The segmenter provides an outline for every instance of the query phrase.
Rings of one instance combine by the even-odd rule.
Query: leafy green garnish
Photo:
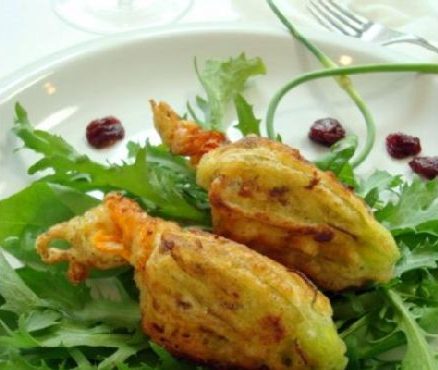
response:
[[[152,165],[160,168],[164,175],[175,179],[174,183],[175,189],[182,193],[189,203],[195,205],[198,210],[209,210],[210,206],[208,200],[207,192],[196,184],[196,180],[194,168],[190,165],[186,159],[180,156],[173,155],[164,145],[153,146],[146,142],[147,161]],[[128,142],[129,157],[135,157],[142,147],[139,143]],[[209,223],[209,218],[206,218],[204,223]]]
[[[61,221],[67,220],[77,214],[81,214],[90,208],[98,204],[98,200],[80,192],[74,189],[48,183],[41,182],[37,182],[6,199],[0,200],[0,243],[3,243],[7,238],[16,237],[21,237],[27,229],[31,228],[38,231],[44,230],[48,226]]]
[[[238,121],[237,125],[235,127],[239,129],[241,133],[245,136],[253,134],[260,136],[260,124],[261,120],[256,118],[254,113],[253,108],[245,99],[241,94],[237,94],[234,99],[234,105],[236,110]]]
[[[15,366],[28,369],[115,369],[166,369],[159,356],[150,349],[148,339],[144,337],[138,325],[140,316],[138,302],[130,297],[116,277],[120,270],[96,275],[111,275],[115,276],[91,281],[89,287],[82,285],[76,287],[67,282],[64,274],[65,266],[50,267],[41,262],[34,249],[35,237],[53,224],[67,220],[96,205],[100,201],[86,194],[91,190],[106,192],[112,190],[127,192],[138,199],[153,213],[194,223],[209,223],[208,204],[206,193],[196,185],[194,170],[184,158],[171,155],[167,149],[162,146],[155,147],[148,144],[144,146],[131,144],[130,148],[135,158],[133,162],[116,165],[105,165],[95,162],[80,154],[62,138],[32,127],[23,108],[17,104],[14,131],[23,141],[26,147],[44,156],[29,169],[30,174],[48,169],[53,172],[7,199],[0,201],[0,244],[26,265],[15,272],[1,255],[0,264],[0,301],[5,301],[0,308],[0,348],[8,348],[4,351],[0,350],[0,368]],[[102,296],[91,296],[105,280],[120,299],[114,301]],[[172,360],[179,366],[193,367],[183,362]],[[89,354],[94,347],[96,355]],[[134,284],[131,275],[129,285]],[[86,348],[85,352],[78,348]]]
[[[396,276],[400,276],[409,271],[420,269],[438,269],[438,239],[432,242],[427,239],[410,248],[402,241],[398,243],[402,251],[402,258],[398,262],[396,268]]]
[[[20,350],[25,348],[29,350],[28,354],[22,353],[23,360],[34,358],[31,351],[39,348],[60,349],[82,346],[94,348],[115,348],[117,353],[124,349],[125,359],[118,355],[120,362],[145,348],[148,342],[142,334],[135,335],[140,317],[138,303],[129,298],[120,284],[110,284],[113,291],[112,296],[123,297],[123,301],[105,299],[100,296],[93,298],[91,294],[92,289],[80,286],[78,292],[74,293],[77,288],[67,283],[64,274],[52,272],[47,276],[26,266],[16,271],[10,266],[4,257],[0,253],[0,293],[6,302],[0,309],[0,323],[6,331],[0,335],[0,346],[6,346],[9,351]],[[46,291],[50,286],[51,290],[62,287],[70,292],[75,300],[69,302],[63,299],[54,299],[67,293],[60,291]],[[3,319],[3,311],[9,311],[18,317],[16,321],[8,325]],[[127,325],[123,313],[127,313],[130,308],[133,312],[131,325]],[[69,359],[69,352],[61,351],[57,353],[58,360]],[[33,291],[18,274],[25,276],[27,281],[33,281]],[[96,315],[96,304],[104,310]],[[117,317],[123,318],[123,322],[118,322]],[[39,298],[40,295],[48,297],[45,299]],[[116,328],[124,327],[117,333]],[[43,282],[50,282],[46,286]]]
[[[426,227],[427,232],[422,232],[424,225],[429,225],[433,218],[431,214],[427,217],[420,216],[409,218],[409,227],[399,228],[397,220],[404,219],[409,206],[414,214],[423,207],[413,195],[416,191],[418,197],[428,199],[429,193],[437,185],[429,185],[416,177],[412,183],[405,182],[397,175],[390,178],[389,173],[377,172],[367,181],[362,181],[359,187],[363,196],[378,191],[377,197],[382,205],[381,192],[385,195],[390,192],[392,199],[376,211],[382,223],[395,226],[393,230],[402,255],[396,266],[394,279],[388,283],[374,286],[364,291],[345,293],[332,298],[336,320],[342,335],[348,346],[351,369],[395,369],[414,370],[418,368],[428,370],[436,369],[438,364],[436,359],[438,354],[433,348],[433,335],[437,333],[438,327],[433,318],[438,312],[438,238]],[[391,361],[380,356],[388,351],[397,349],[397,354]]]
[[[72,188],[38,181],[9,198],[0,201],[0,244],[8,246],[8,251],[27,264],[17,270],[13,269],[0,251],[0,302],[4,302],[0,305],[0,369],[9,369],[13,366],[28,369],[83,369],[84,363],[91,361],[90,369],[113,369],[121,366],[128,370],[141,368],[162,369],[160,357],[149,348],[149,340],[142,334],[139,327],[140,313],[136,294],[134,299],[127,291],[118,276],[90,280],[85,284],[74,286],[66,280],[64,270],[40,263],[34,249],[35,237],[53,224],[69,219],[95,205],[98,201]],[[129,285],[133,284],[132,273],[128,272]],[[86,348],[84,354],[77,348]],[[173,360],[183,366],[190,366]],[[28,248],[22,249],[24,243]],[[91,349],[97,351],[93,355]],[[147,360],[149,365],[142,363]]]
[[[417,318],[412,309],[412,306],[406,303],[400,295],[390,288],[386,293],[395,309],[396,313],[394,317],[399,327],[406,336],[407,346],[407,350],[401,363],[401,370],[413,370],[417,369],[426,370],[435,370],[438,366],[438,361],[436,357],[438,353],[438,350],[433,351],[431,346],[427,340],[427,334],[420,326],[417,322]]]
[[[196,100],[197,105],[204,114],[204,119],[199,119],[189,104],[188,106],[189,111],[195,120],[209,130],[223,131],[226,127],[224,121],[224,117],[228,103],[234,100],[236,96],[242,92],[245,86],[246,81],[252,76],[258,75],[266,73],[266,69],[264,64],[260,58],[254,58],[248,59],[243,53],[235,58],[231,58],[227,61],[209,60],[206,61],[203,69],[199,70],[195,61],[195,66],[198,77],[207,95],[206,100],[198,96]]]
[[[365,179],[362,180],[356,190],[358,195],[362,196],[369,206],[375,209],[379,209],[384,207],[390,199],[390,197],[394,192],[403,182],[403,181],[400,175],[392,175],[385,171],[378,170]]]
[[[8,249],[10,253],[23,262],[32,264],[40,268],[48,266],[41,262],[35,251],[34,244],[36,236],[44,231],[53,224],[67,220],[78,214],[81,214],[90,208],[98,204],[98,200],[87,195],[73,188],[58,185],[44,182],[36,182],[26,188],[6,199],[0,200],[0,245]]]
[[[414,232],[417,233],[423,233],[438,236],[438,180],[424,181],[417,177],[410,183],[406,183],[402,185],[398,201],[394,203],[392,202],[388,203],[383,209],[379,210],[376,214],[377,219],[390,229],[394,235],[401,235]]]
[[[23,108],[17,104],[14,131],[23,141],[26,147],[44,156],[28,170],[32,173],[48,170],[52,172],[11,197],[0,201],[0,244],[25,265],[14,271],[0,252],[0,369],[14,367],[28,369],[149,369],[153,370],[192,369],[196,367],[183,361],[175,360],[165,350],[153,345],[154,349],[139,327],[140,317],[138,299],[131,272],[123,268],[92,275],[85,285],[73,286],[67,281],[65,275],[65,266],[50,266],[42,263],[34,248],[36,237],[52,225],[69,219],[98,204],[99,200],[87,194],[91,189],[106,192],[112,190],[124,191],[135,197],[154,213],[191,222],[209,223],[208,203],[205,191],[196,185],[194,170],[184,158],[173,156],[164,146],[139,145],[131,144],[129,148],[135,160],[118,165],[105,165],[92,161],[86,156],[80,154],[62,138],[32,127]]]
[[[332,145],[330,148],[330,152],[322,158],[314,162],[320,170],[333,172],[338,178],[341,181],[345,184],[351,186],[355,186],[355,180],[352,165],[351,167],[350,161],[354,154],[358,144],[357,136],[348,136]]]
[[[2,310],[11,311],[17,313],[21,313],[27,309],[42,306],[44,306],[44,301],[39,298],[32,290],[28,288],[15,272],[13,268],[9,264],[3,254],[0,252],[0,278],[1,283],[0,288],[0,295],[7,301],[0,308]]]
[[[17,136],[23,140],[25,147],[43,155],[43,158],[30,167],[29,174],[49,169],[55,173],[47,176],[40,181],[48,181],[77,188],[83,190],[99,190],[104,192],[115,190],[126,192],[140,201],[151,213],[161,216],[199,224],[209,224],[209,216],[205,209],[205,192],[195,185],[195,178],[194,171],[184,159],[172,156],[168,153],[166,163],[156,160],[158,151],[163,156],[163,149],[154,148],[148,145],[136,149],[134,162],[120,165],[106,165],[92,161],[87,156],[78,154],[64,139],[44,131],[34,129],[29,123],[27,114],[21,106],[17,103],[14,130]],[[148,155],[155,156],[155,160],[148,161]],[[179,172],[173,171],[177,165]],[[202,203],[203,207],[197,207]]]

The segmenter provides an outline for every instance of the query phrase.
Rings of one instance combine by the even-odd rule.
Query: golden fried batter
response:
[[[166,144],[174,154],[182,155],[191,157],[192,163],[196,164],[204,154],[229,141],[224,134],[217,131],[211,131],[203,130],[199,125],[194,122],[183,120],[175,113],[167,103],[163,102],[157,103],[151,99],[150,103],[153,111],[155,127],[159,133],[164,144]]]
[[[240,244],[202,231],[183,229],[173,223],[150,217],[134,202],[113,193],[106,197],[103,204],[68,222],[55,226],[37,239],[37,250],[47,263],[69,260],[73,271],[80,265],[81,275],[69,274],[73,281],[83,280],[89,268],[108,268],[120,265],[124,259],[135,267],[135,280],[139,289],[143,330],[155,341],[177,355],[222,368],[285,370],[289,369],[313,369],[328,370],[343,369],[346,363],[344,344],[337,334],[331,318],[331,309],[328,299],[302,276]],[[48,247],[52,239],[65,239],[71,243],[71,248],[61,251]]]
[[[254,137],[247,137],[235,143],[223,146],[204,155],[197,167],[197,183],[209,191],[214,228],[214,232],[245,244],[291,268],[302,271],[321,287],[336,291],[351,287],[361,286],[371,281],[386,281],[391,278],[394,264],[399,257],[399,251],[389,231],[376,221],[364,202],[343,185],[330,173],[320,171],[312,164],[304,160],[298,151],[272,140]]]
[[[217,148],[200,158],[208,150],[202,149],[196,159],[199,163],[197,173],[197,182],[209,191],[213,222],[214,232],[245,244],[291,268],[303,271],[321,287],[336,291],[351,287],[360,287],[371,281],[386,281],[391,278],[394,264],[399,257],[399,251],[390,233],[373,218],[363,201],[342,185],[332,174],[323,172],[302,158],[298,151],[268,139],[248,137],[234,144],[216,143]],[[177,135],[169,135],[178,127],[184,127],[186,121],[181,121],[165,102],[159,104],[163,107],[161,113],[153,104],[156,127],[162,138],[175,154],[191,155],[187,152],[175,150],[175,146],[184,141],[185,131],[179,131]],[[191,146],[193,152],[197,143],[192,141]],[[173,118],[165,120],[166,115]],[[202,131],[206,136],[209,131]],[[192,122],[191,127],[197,125]]]
[[[121,236],[119,230],[112,221],[109,214],[106,206],[103,204],[86,213],[82,216],[73,218],[67,223],[58,224],[50,228],[49,232],[39,236],[37,240],[37,250],[45,262],[54,263],[65,261],[69,261],[68,277],[73,282],[79,282],[84,280],[87,276],[90,268],[95,268],[104,270],[126,265],[126,254],[119,244]],[[74,248],[65,249],[49,248],[49,244],[54,240],[60,239],[69,242]],[[107,246],[105,250],[93,246]],[[114,254],[106,251],[113,247]]]

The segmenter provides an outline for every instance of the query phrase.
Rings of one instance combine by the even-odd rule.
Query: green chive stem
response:
[[[347,94],[353,101],[363,116],[366,124],[367,131],[366,142],[364,147],[360,153],[358,153],[352,164],[354,168],[364,161],[374,145],[376,132],[375,127],[375,123],[371,113],[368,109],[365,103],[353,86],[348,76],[340,76],[335,79],[338,84]],[[333,61],[320,49],[301,34],[289,20],[285,17],[272,0],[266,0],[271,9],[281,22],[289,31],[293,37],[300,41],[310,52],[312,52],[322,65],[329,69],[338,67],[338,65]]]
[[[333,68],[306,73],[290,81],[281,87],[272,98],[269,104],[266,119],[266,124],[268,137],[275,140],[277,136],[274,127],[274,117],[279,104],[281,100],[289,91],[302,84],[309,81],[327,77],[351,75],[379,73],[419,72],[429,74],[438,74],[438,64],[434,63],[390,63],[386,64],[374,64]],[[357,156],[352,164],[355,167],[364,161],[369,153],[374,143],[375,131],[375,126],[370,118],[371,116],[364,102],[354,89],[347,91],[365,118],[368,133],[365,145],[363,149]]]

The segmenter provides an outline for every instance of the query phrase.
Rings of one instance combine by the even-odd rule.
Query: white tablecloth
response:
[[[0,80],[11,76],[22,68],[54,53],[78,44],[103,36],[79,30],[60,19],[53,11],[50,0],[1,0],[0,5]],[[430,39],[438,39],[438,2],[434,0],[345,0],[339,2],[346,3],[354,10],[368,17],[404,31],[413,32]],[[183,24],[205,22],[246,22],[251,23],[255,22],[269,24],[275,27],[280,27],[279,23],[268,8],[264,0],[194,0],[192,8],[177,22]],[[319,27],[306,9],[307,0],[276,0],[297,24],[303,24]],[[434,54],[416,47],[394,46],[425,61],[438,61],[438,54]],[[322,33],[326,31],[320,28]]]

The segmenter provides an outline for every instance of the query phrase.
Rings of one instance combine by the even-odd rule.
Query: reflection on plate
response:
[[[30,181],[25,172],[33,157],[27,152],[12,152],[19,145],[9,132],[13,118],[13,104],[19,100],[29,113],[32,122],[40,128],[52,131],[63,136],[81,152],[85,152],[95,159],[116,161],[125,155],[125,143],[129,140],[158,140],[152,126],[148,102],[150,98],[168,101],[180,112],[184,112],[187,100],[194,98],[201,90],[194,71],[194,56],[201,61],[207,58],[226,58],[244,52],[249,56],[261,56],[268,67],[268,75],[253,79],[247,90],[248,100],[254,104],[258,116],[263,116],[269,100],[277,88],[297,74],[320,67],[313,57],[281,29],[257,29],[221,27],[187,27],[152,33],[134,33],[98,41],[67,51],[18,74],[15,80],[0,88],[0,117],[2,124],[0,135],[0,165],[3,175],[0,181],[0,198],[13,193]],[[438,107],[435,103],[438,99],[437,79],[431,76],[393,75],[355,77],[354,81],[374,114],[378,125],[378,142],[362,171],[369,171],[377,167],[399,173],[410,172],[404,161],[393,162],[385,152],[384,138],[388,132],[401,131],[421,136],[424,155],[433,155],[438,131],[435,121],[438,114]],[[311,159],[321,150],[307,140],[307,130],[315,119],[328,116],[337,117],[350,132],[363,138],[365,133],[362,117],[341,90],[330,79],[307,84],[290,93],[282,103],[276,125],[285,142],[300,149]],[[335,60],[345,65],[389,61],[400,61],[401,57],[379,47],[361,43],[357,40],[318,35],[311,38]],[[90,120],[111,114],[121,119],[126,129],[125,140],[111,149],[98,151],[88,148],[85,139],[85,127]]]

